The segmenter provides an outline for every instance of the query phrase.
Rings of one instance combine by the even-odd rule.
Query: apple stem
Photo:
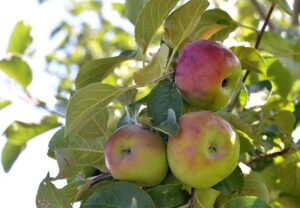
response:
[[[276,5],[276,4],[277,3],[273,2],[270,8],[266,17],[263,25],[260,31],[257,36],[255,46],[255,47],[253,48],[258,49],[259,46],[264,33],[266,28],[269,23],[271,16]],[[237,99],[239,92],[241,89],[241,87],[240,87],[236,89],[236,93],[234,95],[232,99],[232,102],[228,105],[227,112],[232,112],[233,109],[237,101]],[[247,69],[246,72],[242,79],[242,83],[244,83],[249,75],[250,73],[249,69],[248,71]]]
[[[191,208],[195,208],[196,206],[196,189],[194,188],[192,188],[191,192],[190,207]]]

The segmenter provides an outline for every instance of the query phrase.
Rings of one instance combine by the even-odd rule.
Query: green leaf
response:
[[[181,116],[183,107],[182,95],[181,94],[176,87],[174,83],[173,83],[168,79],[161,81],[151,92],[148,98],[147,103],[147,110],[148,116],[152,118],[152,123],[156,126],[163,122],[167,120],[168,115],[168,111],[169,109],[173,109],[176,115],[176,118],[179,118]]]
[[[187,203],[189,196],[188,192],[184,190],[182,190],[182,184],[167,184],[163,185],[159,185],[155,187],[150,189],[146,192],[150,195],[156,206],[156,207],[163,208],[168,208],[179,207]]]
[[[153,57],[152,62],[146,66],[135,73],[134,74],[134,80],[138,85],[143,86],[148,84],[152,81],[159,77],[161,75],[166,63],[168,55],[168,48],[167,46],[163,44],[158,52],[158,54],[157,55]]]
[[[11,104],[11,101],[0,101],[0,110],[6,107]]]
[[[76,78],[75,83],[77,89],[80,89],[91,83],[100,82],[110,74],[114,69],[116,67],[122,63],[122,62],[127,61],[133,59],[133,57],[118,56],[116,57],[105,58],[93,60],[86,63],[82,66]]]
[[[276,112],[275,117],[275,121],[279,128],[282,133],[286,135],[291,135],[291,134],[294,129],[294,125],[296,121],[296,119],[293,113],[289,111],[279,110],[281,111]]]
[[[43,118],[39,123],[26,123],[18,121],[16,121],[9,126],[5,131],[4,133],[6,137],[7,137],[9,142],[16,145],[23,145],[29,140],[43,133],[60,125],[57,120],[57,116],[51,116]]]
[[[271,82],[267,80],[264,80],[250,85],[246,85],[247,90],[249,94],[248,101],[246,105],[246,108],[250,108],[259,106],[263,106],[267,102],[271,95],[272,91],[272,86]]]
[[[253,48],[249,47],[239,46],[235,46],[237,47],[232,47],[231,50],[233,51],[240,61],[242,65],[242,68],[245,69],[256,72],[266,75],[267,66],[265,62],[263,57],[260,55],[259,51]]]
[[[145,54],[150,43],[154,35],[164,20],[175,6],[177,4],[178,0],[148,0],[144,7],[143,8],[137,20],[135,28],[135,39],[137,43],[142,49],[144,54]]]
[[[125,3],[125,15],[130,21],[134,26],[140,13],[143,7],[147,1],[148,0],[126,0]]]
[[[213,188],[221,192],[222,192],[223,195],[230,195],[241,191],[244,185],[244,179],[243,174],[239,166],[237,166],[235,170],[226,178],[217,184],[212,187]]]
[[[220,31],[224,31],[225,29],[229,29],[230,32],[234,30],[237,26],[228,13],[223,10],[216,8],[218,9],[211,9],[204,12],[199,22],[194,30],[190,36],[189,40],[190,39],[192,40],[207,39],[211,38],[214,34],[218,34]]]
[[[166,20],[164,26],[164,31],[165,29],[163,36],[164,41],[176,51],[184,40],[192,33],[200,19],[202,14],[208,6],[209,4],[210,3],[206,0],[191,0],[171,13]]]
[[[36,204],[37,208],[70,208],[72,207],[68,202],[64,195],[63,195],[59,189],[58,189],[51,183],[49,174],[48,173],[46,177],[40,184],[36,198]]]
[[[267,74],[269,79],[272,81],[273,86],[275,86],[275,91],[279,93],[279,95],[285,98],[288,96],[292,88],[294,80],[292,79],[294,79],[292,75],[289,70],[285,67],[283,65],[279,60],[275,59],[272,59],[268,61],[269,63]]]
[[[65,127],[64,129],[64,127],[55,132],[55,133],[51,139],[48,145],[48,156],[54,159],[55,159],[55,152],[53,152],[57,149],[64,148],[68,147],[68,140],[64,138]]]
[[[76,178],[72,181],[72,182],[67,184],[67,185],[60,189],[60,191],[64,196],[66,200],[70,203],[72,203],[77,200],[76,199],[77,196],[80,191],[81,186],[86,183],[88,182],[82,179]]]
[[[286,0],[268,0],[271,2],[277,3],[283,10],[284,11],[288,14],[292,16],[293,14],[293,12],[291,8]]]
[[[68,146],[63,148],[54,149],[56,159],[58,163],[59,169],[59,173],[56,179],[68,178],[76,176],[80,171],[84,167],[93,167],[98,169],[102,171],[106,171],[104,160],[104,145],[106,141],[106,138],[89,139],[85,139],[77,135],[71,138],[65,137],[64,139],[68,141]]]
[[[258,208],[270,208],[264,201],[257,197],[251,196],[246,196],[242,197],[238,197],[231,200],[224,205],[223,208]]]
[[[146,208],[155,208],[155,205],[150,196],[138,186],[130,183],[120,181],[120,182],[113,183],[105,186],[101,187],[89,197],[83,205],[83,208],[126,208],[124,207],[133,208],[137,208],[141,207]]]
[[[71,97],[66,113],[66,129],[65,134],[67,135],[72,134],[76,134],[82,130],[89,123],[96,119],[98,115],[103,113],[106,109],[108,104],[117,97],[127,90],[123,89],[119,89],[113,86],[105,84],[99,83],[93,83],[79,90]],[[99,123],[97,124],[102,126],[102,128],[106,125],[106,121],[104,125],[104,123],[101,124]],[[99,121],[103,119],[97,119]]]
[[[8,141],[7,141],[4,146],[2,150],[2,155],[1,160],[3,167],[6,173],[7,172],[8,172],[12,166],[15,160],[16,160],[23,149],[24,147],[22,146],[13,144]]]
[[[2,151],[2,164],[4,168],[5,171],[8,172],[17,158],[21,152],[25,147],[27,141],[49,130],[58,126],[59,126],[59,122],[58,124],[56,115],[51,117],[47,117],[43,119],[40,123],[36,124],[32,123],[32,124],[25,123],[17,121],[13,123],[6,129],[4,133],[8,140],[5,145]]]
[[[21,58],[15,55],[11,56],[9,58],[3,59],[0,62],[0,70],[1,70],[11,78],[21,85],[24,89],[25,88],[31,83],[32,79],[32,74],[30,66]]]
[[[11,52],[23,54],[27,47],[31,44],[32,40],[32,38],[30,34],[31,30],[31,26],[26,24],[22,21],[19,21],[15,26],[11,34],[10,39],[8,45],[7,52]]]
[[[166,120],[161,122],[160,124],[156,126],[152,126],[153,128],[163,132],[168,135],[170,136],[174,136],[178,134],[180,129],[180,127],[178,123],[176,122],[176,118],[175,111],[172,109],[168,109],[167,113],[168,112]]]

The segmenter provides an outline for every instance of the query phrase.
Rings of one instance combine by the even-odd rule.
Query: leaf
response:
[[[164,29],[163,40],[176,51],[184,40],[192,33],[200,19],[202,14],[208,6],[209,4],[207,0],[191,0],[171,13],[166,20],[164,25]]]
[[[208,39],[212,37],[213,35],[219,33],[227,28],[231,29],[228,31],[230,31],[234,30],[237,26],[228,13],[226,11],[216,8],[218,9],[211,9],[204,12],[199,22],[194,30],[191,35],[189,39],[194,40],[204,39]]]
[[[182,184],[166,184],[162,185],[159,185],[155,187],[150,189],[146,192],[150,195],[156,206],[157,207],[162,208],[166,208],[179,207],[187,203],[189,196],[188,192],[184,190],[182,190]]]
[[[81,189],[82,185],[86,183],[88,181],[82,180],[84,179],[75,178],[72,182],[67,184],[67,185],[60,189],[60,191],[64,196],[67,202],[72,203],[76,201],[76,197],[79,192],[80,192],[80,187]]]
[[[232,47],[230,48],[238,58],[240,61],[242,65],[242,68],[245,69],[256,72],[266,75],[267,67],[266,63],[265,63],[264,59],[256,49],[249,47],[239,46],[235,46],[237,47]]]
[[[223,208],[255,208],[270,208],[264,201],[257,197],[251,196],[246,196],[242,197],[238,197],[231,200],[224,205]]]
[[[165,1],[157,0],[148,0],[144,7],[143,8],[137,20],[135,28],[135,39],[137,43],[142,49],[144,54],[145,54],[150,43],[154,35],[164,20],[175,6],[177,4],[178,0],[163,0]]]
[[[125,3],[125,16],[128,17],[128,18],[134,26],[140,13],[143,7],[147,1],[148,0],[126,0]]]
[[[84,167],[93,167],[98,169],[102,171],[106,171],[104,159],[104,145],[106,141],[106,138],[89,139],[85,139],[77,135],[71,138],[65,137],[64,139],[68,141],[68,146],[63,148],[54,149],[56,159],[58,163],[59,169],[59,173],[56,179],[68,178],[76,176],[80,171]]]
[[[267,80],[264,80],[250,85],[246,85],[247,90],[249,94],[248,101],[245,107],[247,109],[254,107],[261,106],[262,106],[267,102],[270,97],[272,93],[272,86],[271,82]]]
[[[97,83],[93,83],[77,91],[71,98],[68,105],[66,115],[66,128],[65,135],[73,134],[73,135],[79,132],[89,123],[94,119],[96,119],[98,115],[103,113],[106,109],[108,104],[117,97],[127,90],[123,89],[119,89],[113,86],[107,84]],[[98,122],[98,126],[99,125],[103,126],[101,128],[106,125],[106,122],[101,124]],[[97,119],[99,121],[103,119]]]
[[[46,177],[40,184],[36,198],[36,204],[37,208],[71,208],[71,206],[68,202],[64,195],[63,195],[59,189],[58,189],[51,183],[49,173],[48,173]]]
[[[268,0],[270,1],[278,4],[283,10],[284,11],[288,14],[292,16],[293,14],[293,12],[291,8],[286,0]]]
[[[296,127],[298,123],[300,120],[300,101],[298,101],[298,102],[295,106],[294,115],[296,120],[295,123],[294,127]]]
[[[289,70],[284,67],[280,61],[276,59],[271,59],[273,60],[269,60],[269,64],[267,72],[268,77],[272,82],[273,86],[275,86],[275,91],[279,93],[279,95],[285,98],[288,96],[292,88],[293,82],[294,82],[293,77],[289,71]]]
[[[12,124],[6,129],[4,133],[8,140],[5,145],[2,151],[2,164],[4,168],[5,171],[8,172],[17,158],[21,152],[25,147],[27,141],[49,130],[58,126],[59,126],[59,122],[58,124],[56,115],[51,117],[45,117],[40,123],[36,124],[32,123],[32,124],[25,123],[17,121]]]
[[[22,146],[13,144],[8,141],[7,141],[4,146],[2,150],[2,154],[1,161],[5,172],[8,172],[12,166],[15,160],[16,160],[23,149],[24,147]]]
[[[152,62],[146,66],[135,73],[134,74],[134,80],[138,85],[143,86],[148,84],[152,81],[159,77],[161,75],[166,63],[168,55],[168,48],[167,46],[163,44],[158,52],[159,53],[155,56],[153,58]]]
[[[8,45],[7,52],[10,53],[18,53],[23,54],[27,47],[31,44],[32,40],[32,38],[30,34],[31,30],[31,26],[26,24],[22,21],[19,21],[15,26],[11,34]]]
[[[155,205],[150,196],[144,191],[136,185],[122,181],[114,183],[101,187],[89,197],[83,205],[83,208],[122,208],[126,207],[131,208],[136,208],[140,207],[149,208],[155,208]]]
[[[175,111],[172,109],[168,109],[168,112],[166,120],[161,122],[160,124],[156,126],[152,126],[153,128],[163,132],[168,135],[170,136],[174,136],[178,134],[180,129],[180,127],[178,123],[176,122],[176,118]]]
[[[79,72],[76,78],[75,83],[77,89],[80,89],[91,83],[100,82],[110,74],[114,69],[116,67],[122,63],[122,62],[127,61],[133,59],[133,57],[122,56],[119,56],[115,57],[105,58],[93,60],[86,63],[81,67]]]
[[[68,146],[69,141],[66,139],[64,137],[65,128],[64,127],[55,132],[55,133],[51,139],[48,145],[48,156],[54,159],[55,159],[55,152],[53,152],[57,149],[69,147]]]
[[[181,117],[183,106],[182,95],[176,87],[171,81],[167,79],[162,81],[150,92],[147,102],[147,110],[148,116],[152,118],[152,123],[156,126],[163,122],[167,120],[168,114],[168,110],[172,108],[175,113],[177,118]]]
[[[1,70],[11,78],[14,80],[24,88],[25,88],[31,83],[32,79],[32,72],[30,66],[21,58],[15,55],[11,56],[9,58],[3,59],[0,62],[0,70]]]
[[[222,192],[223,195],[230,195],[241,191],[244,185],[244,179],[243,174],[239,166],[237,166],[233,172],[226,178],[217,184],[212,187],[212,188]]]
[[[7,101],[9,100],[5,101],[0,101],[0,110],[6,107],[11,104],[11,101]]]
[[[289,111],[279,110],[275,115],[275,121],[279,128],[282,133],[286,135],[291,135],[294,129],[294,124],[295,126],[296,119],[293,113]]]

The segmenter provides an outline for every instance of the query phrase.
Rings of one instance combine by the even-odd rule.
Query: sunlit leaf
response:
[[[49,174],[48,173],[46,177],[40,184],[36,198],[36,204],[37,208],[70,208],[72,207],[60,190],[58,189],[51,183]]]
[[[53,152],[57,149],[64,148],[68,147],[69,140],[64,138],[64,136],[65,128],[61,128],[56,132],[55,133],[50,140],[50,141],[48,145],[48,156],[54,159],[55,159],[55,152]]]
[[[0,101],[0,110],[6,107],[11,104],[11,101]]]
[[[137,20],[135,28],[135,39],[138,45],[142,48],[144,54],[146,52],[151,40],[163,21],[175,6],[177,4],[178,0],[163,0],[165,1],[157,0],[148,0],[144,7],[143,8]]]
[[[150,195],[156,206],[156,207],[167,208],[175,207],[179,207],[183,205],[188,201],[189,195],[187,191],[183,190],[182,189],[182,184],[162,184],[164,185],[159,185],[155,187],[148,190],[147,191],[149,195]]]
[[[83,88],[84,87],[89,84],[97,82],[100,82],[110,74],[114,69],[116,67],[122,63],[123,62],[134,58],[132,57],[120,56],[116,56],[118,57],[104,58],[90,61],[84,64],[81,68],[76,78],[75,83],[77,89]]]
[[[202,14],[208,6],[209,4],[207,0],[191,0],[171,13],[166,20],[164,26],[164,33],[163,38],[166,43],[170,46],[176,50],[187,37],[192,33],[200,19]]]
[[[22,54],[31,43],[32,42],[32,38],[30,34],[31,30],[31,26],[26,24],[22,21],[19,21],[15,26],[11,34],[8,45],[7,52],[11,52],[18,53]]]
[[[227,12],[218,8],[214,9],[211,9],[204,12],[200,20],[192,34],[191,34],[189,39],[194,40],[204,39],[208,39],[212,37],[213,35],[218,33],[218,32],[222,31],[227,28],[230,28],[230,31],[233,31],[236,27],[237,26],[230,16]]]
[[[73,177],[79,174],[80,170],[84,167],[93,167],[103,171],[107,170],[104,163],[104,145],[106,141],[106,138],[89,139],[85,139],[79,136],[75,136],[71,138],[66,137],[63,139],[68,140],[68,146],[63,148],[54,149],[56,159],[58,163],[59,169],[59,175],[55,178],[68,178]]]
[[[264,60],[264,59],[256,49],[249,47],[239,46],[235,46],[237,47],[231,47],[230,49],[233,51],[240,61],[242,65],[242,68],[248,70],[257,72],[266,75],[267,66]]]
[[[250,108],[260,106],[262,106],[267,102],[271,95],[272,91],[272,86],[271,82],[267,80],[264,80],[250,85],[246,85],[247,90],[249,94],[248,101],[245,108]]]
[[[88,208],[103,207],[125,208],[123,207],[134,208],[144,207],[151,208],[155,208],[155,205],[150,196],[146,192],[136,185],[122,181],[114,183],[101,187],[89,197],[83,205],[83,208]]]
[[[257,197],[251,196],[246,196],[242,197],[238,197],[231,200],[224,205],[223,208],[255,208],[270,208],[264,201]]]
[[[286,0],[268,0],[271,2],[277,3],[286,13],[292,16],[293,14],[293,12],[291,8]]]
[[[279,128],[282,133],[287,135],[291,135],[291,134],[294,129],[294,125],[296,121],[296,119],[293,113],[289,111],[285,111],[281,110],[275,114],[275,121]]]
[[[93,83],[77,91],[70,99],[66,114],[66,135],[73,134],[73,135],[79,132],[89,123],[94,119],[96,119],[99,114],[102,114],[104,110],[106,110],[108,104],[117,97],[127,90],[117,88],[113,86],[105,84],[97,83]],[[98,122],[98,125],[105,125]],[[97,119],[99,121],[104,119]]]
[[[127,16],[130,21],[134,26],[140,13],[143,7],[147,1],[148,0],[126,0],[125,3],[125,16]]]
[[[18,56],[14,55],[0,61],[0,70],[2,71],[19,84],[24,88],[26,88],[31,82],[32,78],[32,74],[30,66],[21,58]]]
[[[53,117],[48,117],[44,118],[41,122],[37,124],[27,123],[17,121],[12,124],[6,129],[5,133],[4,133],[8,140],[5,145],[2,151],[2,164],[4,168],[5,171],[8,172],[17,158],[21,152],[25,147],[27,141],[47,131],[60,125],[57,121],[57,117],[55,116],[51,116]]]

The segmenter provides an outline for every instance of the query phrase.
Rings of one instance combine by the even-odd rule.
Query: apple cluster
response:
[[[181,131],[175,136],[170,136],[166,143],[160,135],[148,128],[136,124],[126,125],[116,130],[109,139],[105,147],[105,160],[107,168],[115,179],[123,180],[135,183],[144,187],[151,187],[160,184],[166,176],[169,169],[178,180],[185,184],[197,189],[207,189],[221,181],[231,174],[237,165],[239,159],[240,145],[239,140],[235,131],[229,123],[214,112],[224,109],[228,103],[241,77],[241,65],[238,59],[230,50],[219,44],[211,41],[202,40],[193,42],[183,48],[177,60],[175,75],[175,83],[180,92],[181,92],[186,103],[192,107],[193,112],[187,112],[177,120]]]

